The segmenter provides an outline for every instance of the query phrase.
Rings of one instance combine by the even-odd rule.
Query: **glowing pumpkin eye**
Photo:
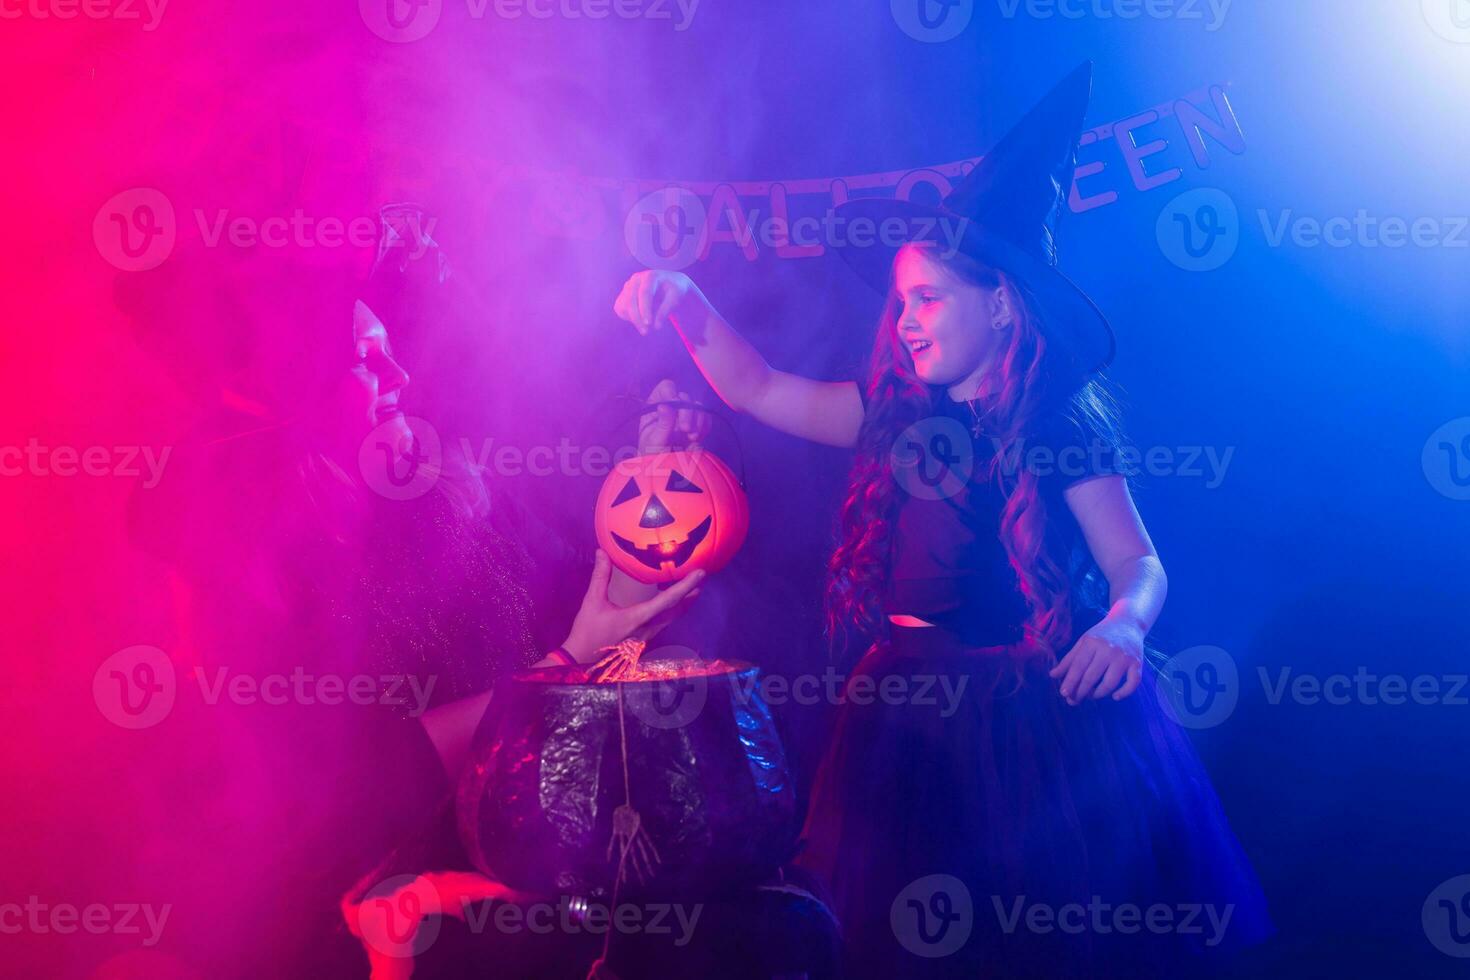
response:
[[[675,470],[670,473],[666,489],[671,492],[702,493],[702,489],[690,481],[679,472]]]
[[[641,494],[635,479],[630,478],[613,502],[611,506],[617,506],[636,498]]]

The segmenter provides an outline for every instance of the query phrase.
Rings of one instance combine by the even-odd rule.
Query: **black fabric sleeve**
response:
[[[1095,477],[1124,474],[1116,437],[1099,424],[1070,413],[1059,413],[1046,421],[1033,439],[1027,442],[1027,463],[1036,473],[1044,486],[1059,492]]]

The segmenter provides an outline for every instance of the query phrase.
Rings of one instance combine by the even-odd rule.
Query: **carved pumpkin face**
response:
[[[640,582],[649,584],[674,582],[700,567],[711,573],[725,566],[742,545],[749,527],[748,502],[734,475],[722,461],[705,449],[643,455],[618,463],[606,479],[596,502],[594,519],[597,541],[618,568]]]

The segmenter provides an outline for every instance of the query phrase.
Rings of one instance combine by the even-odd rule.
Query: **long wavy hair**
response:
[[[1094,376],[1078,390],[1056,390],[1056,353],[1049,349],[1036,298],[1010,275],[961,254],[943,256],[931,245],[917,243],[905,247],[921,249],[963,281],[986,289],[1004,288],[1009,292],[1015,320],[993,369],[980,383],[976,406],[985,431],[995,448],[988,475],[999,482],[1005,497],[999,532],[1028,609],[1024,638],[1044,656],[1057,656],[1072,637],[1074,600],[1080,597],[1094,601],[1100,578],[1094,569],[1076,567],[1064,549],[1033,468],[1016,465],[1026,442],[1053,413],[1068,415],[1116,446],[1119,440],[1117,406],[1104,381]],[[840,510],[837,546],[829,561],[824,613],[828,635],[836,647],[852,637],[881,642],[888,634],[883,598],[893,558],[893,530],[901,494],[892,467],[892,449],[904,429],[932,413],[945,388],[928,386],[916,375],[912,358],[897,329],[903,303],[891,284],[870,360],[865,413],[846,495]]]

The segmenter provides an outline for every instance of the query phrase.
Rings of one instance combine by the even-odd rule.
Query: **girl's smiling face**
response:
[[[898,251],[894,265],[894,287],[900,307],[896,325],[897,336],[911,356],[916,374],[925,384],[949,386],[952,397],[970,399],[981,378],[1008,341],[1008,331],[1014,324],[1010,297],[1004,285],[983,286],[964,279],[925,248],[908,244]]]

